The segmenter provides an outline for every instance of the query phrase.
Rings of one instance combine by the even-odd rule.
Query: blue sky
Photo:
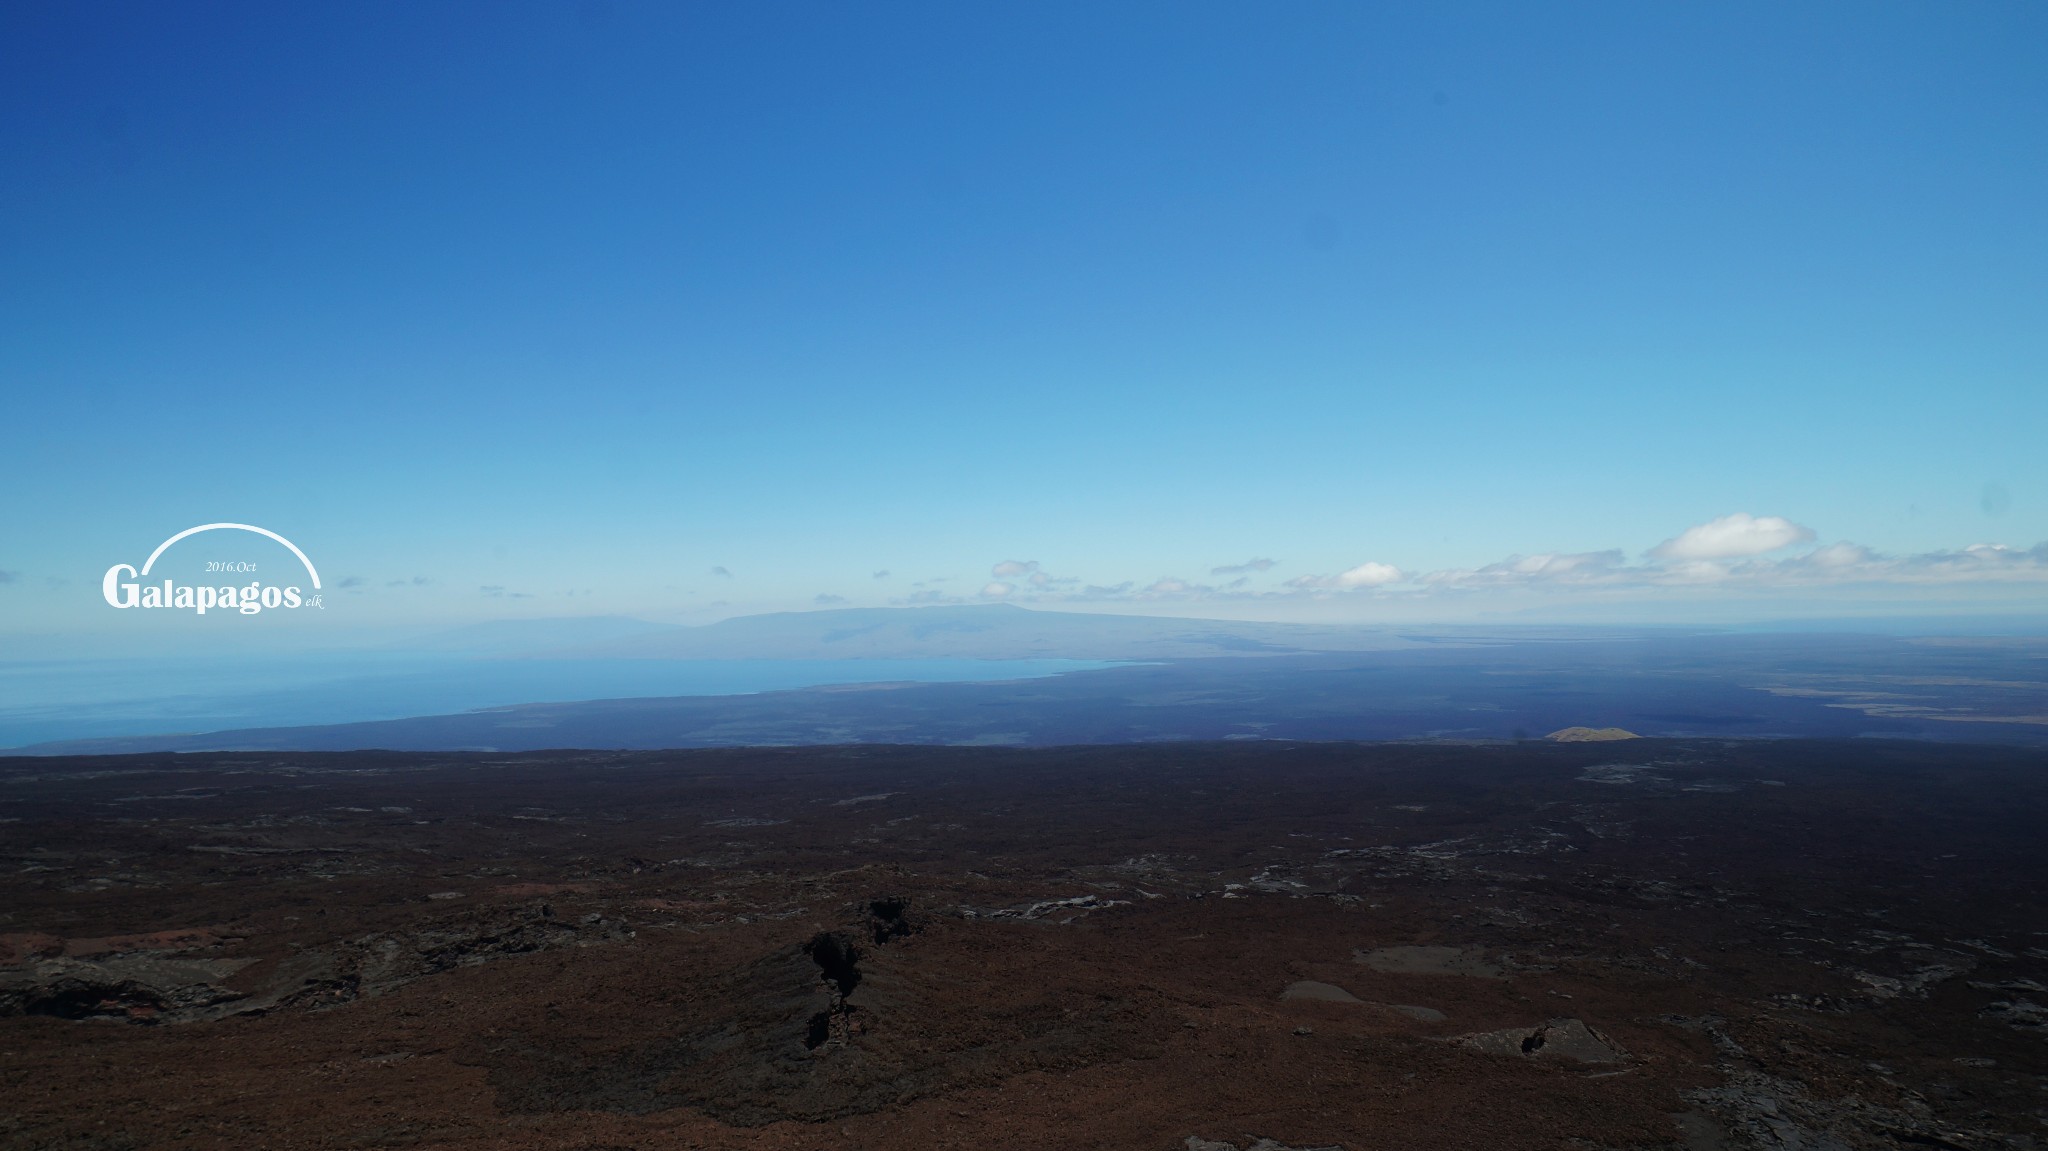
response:
[[[1573,618],[2040,608],[2048,598],[2048,121],[2048,10],[2036,4],[1582,5],[705,5],[597,3],[7,5],[0,19],[0,430],[0,633],[127,627],[99,598],[99,573],[200,522],[253,522],[293,538],[338,586],[323,627],[613,611],[689,622],[757,610],[998,598],[1099,610],[1362,620],[1543,612]],[[235,556],[283,554],[247,536]]]

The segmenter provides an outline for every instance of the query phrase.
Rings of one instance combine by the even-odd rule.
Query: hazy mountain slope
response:
[[[2020,679],[2032,653],[1982,652],[1858,638],[1831,643],[1811,637],[1732,637],[1727,640],[1527,645],[1209,659],[1113,668],[1014,682],[872,685],[723,696],[546,703],[383,722],[48,744],[31,750],[38,755],[217,749],[459,749],[622,748],[849,743],[1054,745],[1200,739],[1513,739],[1575,727],[1622,727],[1645,736],[1814,737],[1882,736],[2048,745],[2048,685]]]

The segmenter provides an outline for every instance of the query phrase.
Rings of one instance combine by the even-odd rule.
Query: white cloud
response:
[[[1746,513],[1733,513],[1693,527],[1651,549],[1650,557],[1668,560],[1711,560],[1750,557],[1815,540],[1813,530],[1776,516],[1753,517]]]
[[[1355,596],[1411,601],[1447,596],[1583,594],[1623,598],[1764,595],[1784,590],[1809,594],[1820,588],[2048,584],[2048,542],[2028,549],[1987,542],[1959,549],[1889,556],[1845,540],[1800,549],[1815,538],[1812,530],[1782,518],[1738,514],[1689,528],[1635,561],[1622,549],[1513,555],[1485,566],[1414,572],[1381,560],[1367,561],[1332,575],[1304,575],[1279,584],[1242,577],[1209,584],[1167,575],[1144,584],[1131,581],[1083,584],[1077,578],[1052,576],[1036,561],[1005,561],[991,569],[1002,574],[964,599],[1037,605],[1178,602],[1236,603]],[[898,602],[966,602],[962,598],[923,593]],[[1257,560],[1216,570],[1263,569]]]
[[[1516,555],[1477,569],[1449,569],[1431,572],[1418,578],[1426,586],[1442,588],[1606,583],[1619,571],[1625,570],[1625,555],[1619,548],[1604,551],[1577,553],[1543,553],[1531,556]]]
[[[2048,581],[2048,543],[2025,551],[2001,545],[1976,545],[1960,550],[1888,556],[1845,540],[1781,558],[1703,558],[1628,564],[1620,551],[1515,557],[1477,569],[1451,569],[1427,573],[1418,579],[1424,586],[1445,591],[1524,588],[1691,589],[1714,587],[1736,590],[1861,585],[1918,585]]]
[[[1265,572],[1276,566],[1276,561],[1269,558],[1258,557],[1250,559],[1242,563],[1213,567],[1209,573],[1214,576],[1231,575],[1242,575],[1254,572]]]
[[[1402,581],[1408,577],[1398,567],[1377,561],[1367,561],[1333,576],[1305,575],[1288,581],[1287,586],[1301,590],[1322,589],[1344,590],[1379,587]]]
[[[1516,557],[1508,563],[1517,573],[1540,578],[1557,579],[1609,569],[1623,562],[1624,556],[1618,549],[1598,552],[1576,553],[1547,553],[1526,557]]]
[[[1398,582],[1404,578],[1400,569],[1392,565],[1370,561],[1356,566],[1336,576],[1338,585],[1344,587],[1372,587]]]
[[[1862,546],[1847,542],[1838,542],[1821,547],[1810,553],[1798,558],[1798,562],[1812,567],[1824,569],[1842,569],[1868,563],[1876,558],[1872,552]]]

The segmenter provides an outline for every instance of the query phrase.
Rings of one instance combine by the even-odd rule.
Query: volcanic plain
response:
[[[0,760],[0,1148],[1115,1148],[1199,1151],[1294,1148],[2037,1148],[2048,1142],[2048,758],[2040,750],[1882,740],[1620,740],[1579,743],[1186,743],[1038,749],[864,746],[645,752],[164,754]]]

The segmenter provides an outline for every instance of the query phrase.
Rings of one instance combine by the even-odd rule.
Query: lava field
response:
[[[1035,750],[872,746],[655,752],[169,754],[0,760],[0,1148],[959,1148],[1232,1151],[1320,1148],[2042,1148],[2048,1139],[2048,757],[2038,749],[1878,741],[1623,741],[1583,744],[1172,743]]]

